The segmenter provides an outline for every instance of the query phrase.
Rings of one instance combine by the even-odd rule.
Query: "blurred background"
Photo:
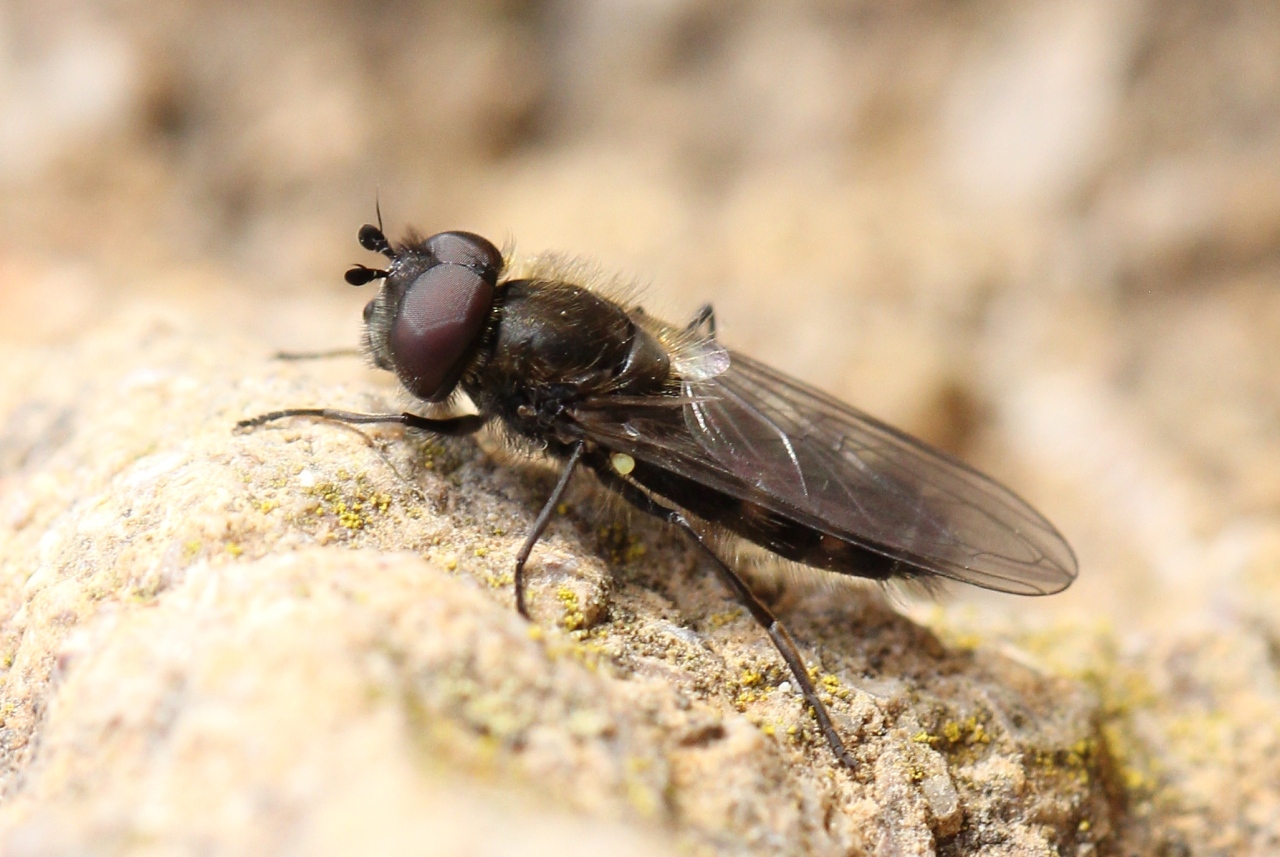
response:
[[[343,268],[365,257],[354,237],[379,200],[388,231],[468,228],[532,254],[550,249],[590,257],[643,283],[651,309],[680,319],[712,300],[724,340],[965,457],[1013,485],[1060,525],[1081,555],[1081,580],[1064,596],[1037,602],[966,595],[919,615],[944,631],[1011,641],[1049,667],[1086,678],[1100,693],[1135,807],[1153,813],[1202,853],[1264,853],[1280,844],[1280,699],[1280,5],[1266,0],[916,0],[912,2],[617,0],[610,2],[169,2],[8,0],[0,6],[0,337],[11,347],[57,347],[140,303],[161,303],[261,341],[262,351],[355,344],[365,291],[343,285]]]

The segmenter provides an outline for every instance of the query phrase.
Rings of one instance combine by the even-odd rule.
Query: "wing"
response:
[[[721,492],[762,507],[799,524],[931,573],[998,591],[1028,595],[1052,594],[1065,588],[1076,578],[1077,560],[1065,540],[1046,519],[1008,489],[948,455],[822,393],[742,355],[731,352],[728,367],[712,377],[684,381],[681,395],[666,405],[646,406],[633,402],[622,408],[594,407],[573,414],[588,436],[598,443]]]

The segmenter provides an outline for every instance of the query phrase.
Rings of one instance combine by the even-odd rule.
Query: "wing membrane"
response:
[[[1063,538],[1046,519],[1008,489],[953,458],[865,414],[749,358],[731,352],[728,369],[709,378],[684,382],[680,398],[668,407],[627,407],[576,412],[575,416],[590,436],[601,444],[762,507],[811,528],[906,563],[920,570],[998,591],[1029,595],[1048,594],[1064,589],[1076,577],[1076,558]]]

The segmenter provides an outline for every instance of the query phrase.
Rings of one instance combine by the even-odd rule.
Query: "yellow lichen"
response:
[[[714,628],[719,628],[734,621],[741,615],[741,611],[736,609],[732,609],[724,611],[710,614],[707,621]]]
[[[322,516],[333,516],[341,527],[350,531],[363,530],[368,524],[372,513],[384,513],[389,509],[392,498],[388,493],[371,489],[363,476],[352,477],[340,469],[338,477],[354,484],[341,485],[329,482],[318,484],[307,491],[319,501],[310,511],[314,514]]]
[[[586,620],[581,608],[578,596],[572,589],[566,586],[562,586],[557,591],[556,595],[558,600],[564,608],[564,612],[560,620],[560,624],[566,631],[577,631],[585,626]]]
[[[632,806],[642,817],[654,817],[662,807],[661,794],[644,778],[652,766],[648,758],[630,757],[624,767],[624,774],[627,799]]]
[[[831,696],[848,702],[852,697],[851,691],[842,684],[837,677],[831,674],[822,674],[818,680],[819,688]]]

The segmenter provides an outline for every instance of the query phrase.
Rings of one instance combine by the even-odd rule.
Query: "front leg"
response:
[[[278,351],[273,355],[273,359],[285,361],[298,361],[353,357],[360,357],[364,355],[364,350],[357,348],[336,348],[324,350],[302,352]]]
[[[236,430],[245,430],[290,417],[311,417],[349,424],[399,424],[409,428],[418,429],[445,436],[462,436],[474,433],[484,425],[486,420],[476,414],[442,419],[431,419],[407,412],[396,414],[371,414],[324,408],[297,408],[271,412],[240,421],[236,425]]]

